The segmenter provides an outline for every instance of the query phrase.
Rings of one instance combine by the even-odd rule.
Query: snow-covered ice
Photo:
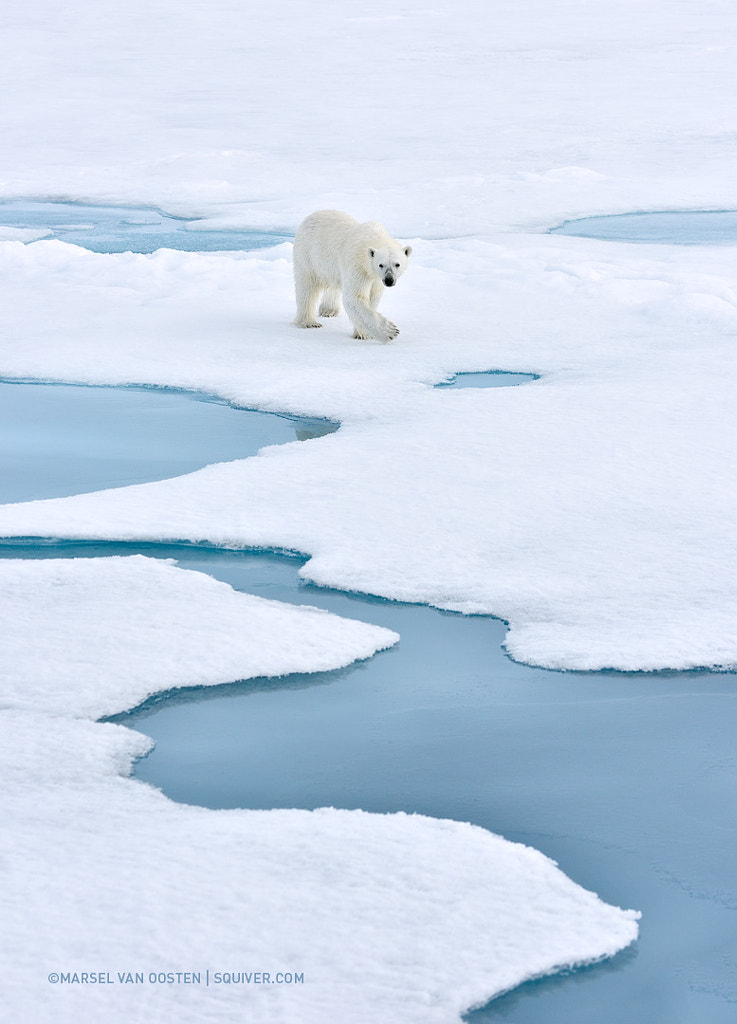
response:
[[[725,0],[706,0],[697,7],[664,0],[571,0],[565,3],[465,0],[451,7],[426,3],[346,0],[339,7],[316,0],[181,5],[169,0],[130,4],[38,1],[29,8],[14,0],[7,5],[0,84],[11,101],[4,106],[2,194],[11,197],[66,197],[157,206],[171,213],[272,227],[294,227],[310,210],[332,206],[385,224],[398,237],[476,234],[505,229],[541,229],[576,215],[658,208],[729,208],[733,203],[733,11]]]
[[[734,522],[735,251],[616,245],[540,234],[567,218],[632,210],[726,208],[734,205],[735,12],[724,2],[510,3],[467,0],[442,10],[420,5],[294,2],[188,4],[39,3],[5,5],[1,195],[151,205],[211,226],[292,229],[310,210],[330,206],[380,221],[415,250],[403,287],[382,303],[403,332],[391,347],[352,342],[345,319],[306,335],[294,329],[289,244],[257,254],[99,255],[4,229],[0,237],[1,375],[8,378],[169,385],[217,394],[235,403],[341,419],[339,433],[162,483],[0,509],[2,534],[195,539],[296,549],[312,557],[304,571],[317,582],[504,617],[512,656],[547,666],[644,668],[735,665]],[[122,632],[102,633],[99,690],[69,661],[59,665],[56,698],[39,650],[24,646],[33,709],[10,696],[3,756],[14,758],[18,789],[8,790],[17,825],[5,829],[14,876],[5,889],[15,958],[14,1015],[37,1019],[242,1019],[242,1004],[261,1021],[455,1021],[462,1009],[543,970],[612,953],[635,936],[633,916],[596,903],[536,854],[461,824],[343,812],[213,813],[177,806],[122,776],[143,742],[125,730],[80,719],[175,682],[171,671],[114,679]],[[94,990],[52,990],[39,961],[64,948],[78,963],[160,959],[176,971],[184,954],[272,956],[320,979],[310,988],[232,994],[149,990],[135,1007]],[[218,644],[219,660],[195,678],[182,666],[181,684],[221,680],[227,662],[281,665],[270,632],[245,648],[236,623],[257,613],[247,600],[139,560],[122,563],[142,583],[154,571],[173,596],[193,587],[207,607],[227,607],[229,642]],[[428,386],[460,370],[535,371],[541,379],[513,390],[435,392]],[[52,568],[16,568],[32,622]],[[173,598],[171,629],[186,632],[189,610]],[[295,637],[308,612],[296,612],[281,636]],[[130,634],[129,658],[154,638]],[[59,608],[45,607],[63,647]],[[113,589],[94,615],[113,614]],[[322,620],[331,650],[340,629]]]

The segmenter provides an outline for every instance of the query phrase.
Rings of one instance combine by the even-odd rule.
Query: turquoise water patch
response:
[[[0,502],[15,502],[54,497],[153,481],[190,472],[212,463],[245,458],[268,445],[304,440],[339,429],[335,422],[238,409],[213,397],[158,388],[100,387],[30,383],[0,382]]]
[[[455,375],[450,379],[434,386],[438,388],[449,389],[473,388],[478,389],[515,386],[533,381],[540,378],[535,374],[490,370],[477,372],[462,372]]]
[[[600,216],[584,218],[568,221],[552,229],[549,233],[621,242],[690,245],[737,245],[737,211],[660,211]]]
[[[151,253],[161,248],[189,251],[217,251],[250,250],[273,246],[292,239],[292,235],[276,232],[234,229],[204,230],[191,229],[192,219],[173,217],[155,209],[74,203],[24,200],[0,201],[0,226],[45,232],[47,237],[71,243],[98,253],[117,253],[122,252]]]

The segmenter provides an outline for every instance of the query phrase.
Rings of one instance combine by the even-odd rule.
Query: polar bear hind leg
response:
[[[335,317],[340,315],[341,311],[341,289],[333,286],[327,286],[324,290],[318,314],[319,317]]]
[[[297,306],[297,312],[294,322],[297,326],[305,328],[318,328],[322,326],[315,318],[315,310],[322,288],[321,284],[310,275],[302,273],[295,273],[295,287]]]

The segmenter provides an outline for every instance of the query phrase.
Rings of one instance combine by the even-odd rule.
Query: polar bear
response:
[[[346,213],[333,210],[322,210],[309,215],[299,226],[294,240],[293,259],[297,312],[294,323],[302,328],[316,328],[322,326],[314,317],[318,299],[322,295],[318,317],[339,316],[341,299],[354,328],[353,337],[357,339],[375,338],[385,342],[392,340],[400,333],[396,325],[376,311],[385,287],[393,287],[406,268],[412,247],[400,245],[378,222],[360,223]]]

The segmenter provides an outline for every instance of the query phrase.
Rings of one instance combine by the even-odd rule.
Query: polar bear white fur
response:
[[[393,287],[406,268],[411,251],[411,246],[402,246],[377,222],[360,223],[346,213],[333,210],[323,210],[309,215],[299,226],[294,240],[293,259],[297,312],[294,323],[303,328],[316,328],[321,326],[315,315],[318,299],[323,295],[317,316],[330,317],[340,315],[341,299],[354,328],[354,338],[361,339],[375,338],[388,343],[400,333],[395,324],[376,311],[385,287]]]

